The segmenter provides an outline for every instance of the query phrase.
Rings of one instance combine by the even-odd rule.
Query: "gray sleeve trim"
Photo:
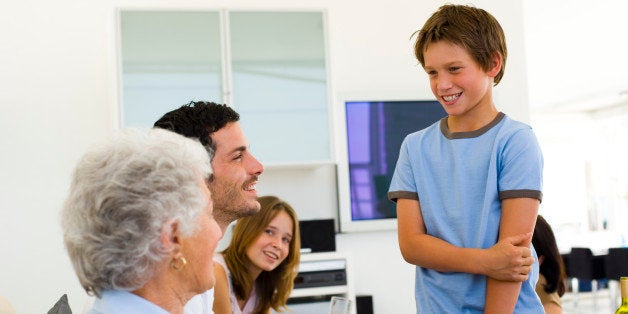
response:
[[[542,192],[537,190],[506,190],[508,191],[503,191],[499,192],[499,199],[502,200],[512,198],[532,198],[537,199],[542,202]]]
[[[416,192],[400,191],[391,191],[393,192],[388,192],[388,199],[396,203],[398,199],[406,199],[419,200],[418,194]]]

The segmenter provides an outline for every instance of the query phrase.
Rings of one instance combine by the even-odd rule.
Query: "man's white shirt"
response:
[[[210,289],[203,293],[195,296],[191,299],[186,304],[184,308],[184,314],[213,314],[213,312],[214,290]]]

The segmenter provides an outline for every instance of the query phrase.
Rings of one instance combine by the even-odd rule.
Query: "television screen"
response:
[[[339,166],[339,176],[345,176],[344,180],[348,179],[348,196],[341,199],[348,199],[349,204],[341,204],[341,213],[344,218],[344,224],[341,216],[341,231],[349,231],[353,228],[348,224],[363,221],[396,219],[396,205],[387,199],[387,194],[398,157],[401,144],[406,135],[424,128],[445,117],[446,113],[437,100],[402,100],[380,101],[355,101],[349,100],[344,102],[344,107],[347,173],[341,173]],[[350,215],[342,214],[349,208]],[[339,177],[339,183],[344,179]]]

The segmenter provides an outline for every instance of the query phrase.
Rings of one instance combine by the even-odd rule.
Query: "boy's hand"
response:
[[[532,232],[504,238],[490,248],[486,250],[487,256],[484,267],[486,275],[496,280],[522,282],[526,280],[531,269],[534,259],[531,255],[531,251],[529,247],[524,245],[531,242]]]

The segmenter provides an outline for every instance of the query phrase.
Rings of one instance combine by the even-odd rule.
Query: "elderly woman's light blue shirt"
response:
[[[88,314],[108,314],[113,313],[138,314],[149,313],[168,314],[168,312],[162,308],[139,296],[127,291],[119,290],[105,290],[103,293],[101,298],[96,298],[92,308],[88,312]]]

